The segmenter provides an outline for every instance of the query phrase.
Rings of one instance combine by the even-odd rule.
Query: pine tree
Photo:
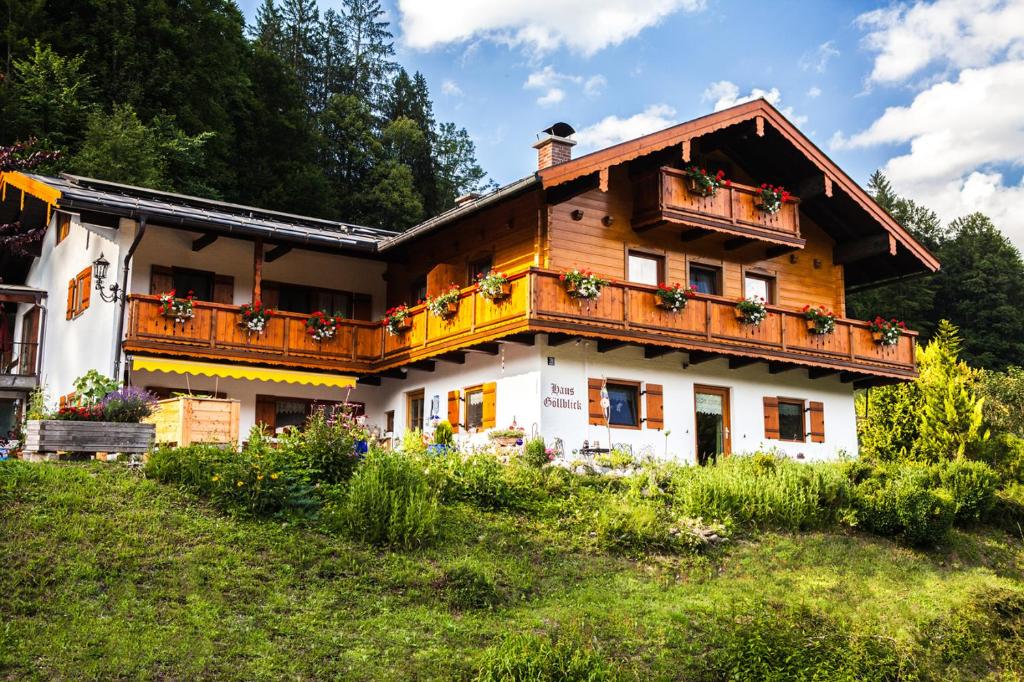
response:
[[[255,44],[275,54],[282,54],[284,47],[284,20],[281,11],[276,5],[274,0],[264,0],[257,10],[255,25],[250,32]]]
[[[316,0],[284,0],[281,11],[284,29],[281,55],[286,63],[294,70],[296,77],[311,111],[317,96],[317,82],[319,74],[319,63],[322,52],[322,34]]]
[[[486,174],[477,162],[475,155],[475,146],[467,131],[450,122],[441,124],[437,131],[434,153],[437,167],[438,196],[441,209],[453,206],[456,198],[470,192],[483,192],[495,188],[494,182],[486,183]]]
[[[342,9],[352,72],[350,93],[356,95],[368,104],[378,118],[385,102],[391,77],[397,66],[393,60],[394,52],[393,37],[379,0],[344,0]]]

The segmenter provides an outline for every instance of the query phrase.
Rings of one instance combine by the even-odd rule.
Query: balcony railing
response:
[[[634,230],[642,231],[664,224],[682,225],[694,231],[720,232],[742,238],[801,248],[805,242],[800,236],[798,200],[794,198],[783,204],[778,213],[770,214],[757,208],[759,190],[755,187],[734,183],[727,187],[721,187],[713,196],[703,197],[690,189],[690,181],[682,170],[663,166],[655,173],[638,178],[634,183],[634,209],[632,224]]]
[[[10,342],[4,345],[0,345],[0,375],[34,376],[38,374],[39,343],[35,342]]]
[[[162,316],[157,296],[131,296],[130,304],[131,319],[124,346],[131,352],[152,352],[365,374],[376,373],[527,332],[563,333],[691,351],[691,357],[721,355],[895,378],[914,377],[916,332],[905,333],[893,347],[874,342],[868,323],[838,318],[834,332],[825,336],[810,333],[802,312],[769,305],[767,318],[758,326],[745,325],[735,316],[735,300],[698,294],[677,314],[656,307],[655,287],[618,282],[606,286],[596,301],[582,301],[568,296],[557,272],[534,268],[510,276],[510,296],[496,302],[480,297],[474,285],[461,290],[457,311],[445,319],[432,314],[422,305],[411,307],[407,329],[396,335],[387,334],[380,322],[343,321],[334,339],[322,342],[311,341],[305,330],[306,315],[279,313],[271,318],[263,334],[249,334],[239,326],[239,307],[212,303],[195,303],[195,318],[181,325]]]

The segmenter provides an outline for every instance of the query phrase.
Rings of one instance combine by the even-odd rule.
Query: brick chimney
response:
[[[538,151],[538,171],[555,165],[571,161],[571,149],[577,142],[569,138],[576,132],[568,123],[559,122],[542,131],[540,139],[532,145]]]

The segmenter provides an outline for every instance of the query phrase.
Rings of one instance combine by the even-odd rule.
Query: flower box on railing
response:
[[[93,421],[51,420],[27,420],[26,427],[25,454],[31,458],[62,452],[85,453],[114,453],[139,454],[147,452],[154,442],[155,428],[154,424]]]

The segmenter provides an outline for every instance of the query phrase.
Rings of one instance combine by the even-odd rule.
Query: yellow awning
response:
[[[44,202],[47,206],[46,219],[48,225],[52,210],[56,207],[57,201],[61,196],[60,190],[52,187],[39,180],[30,177],[22,173],[14,171],[0,173],[0,199],[6,201],[7,188],[9,185],[21,191],[20,208],[24,210],[25,196],[30,195]]]
[[[241,379],[344,388],[355,387],[356,379],[349,376],[252,366],[222,364],[153,357],[133,357],[133,369],[195,375]]]

